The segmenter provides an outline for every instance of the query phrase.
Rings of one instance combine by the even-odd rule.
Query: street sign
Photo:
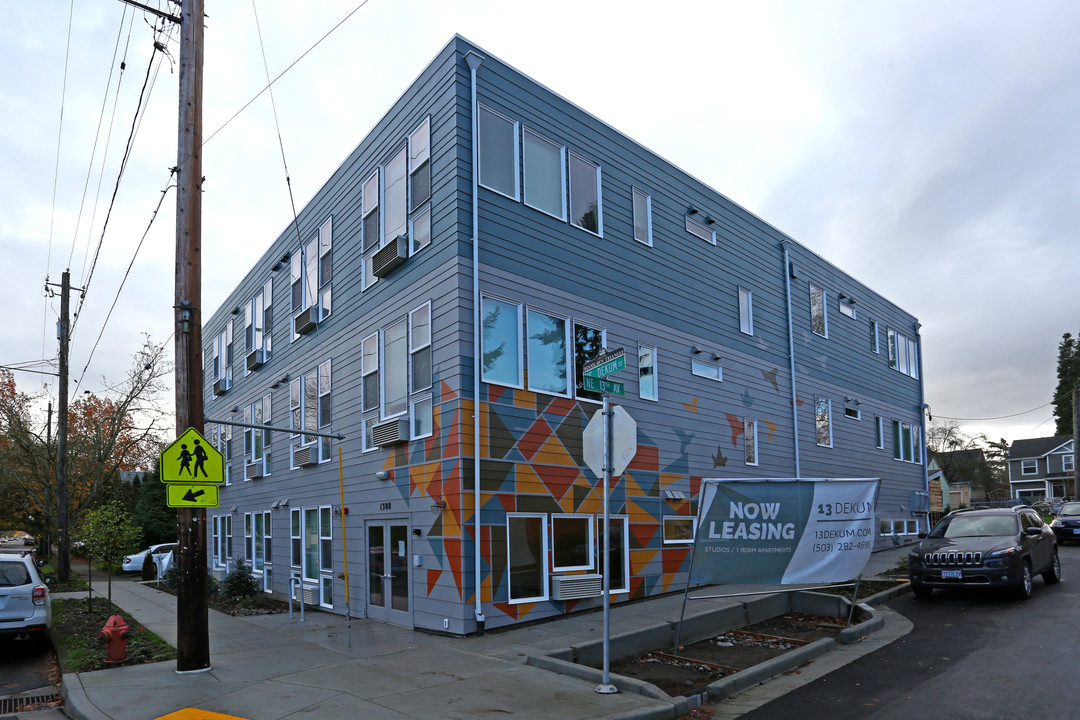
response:
[[[220,452],[194,428],[189,428],[160,453],[160,480],[165,483],[214,483],[219,484],[224,482],[224,459]]]
[[[603,392],[621,397],[625,396],[625,387],[624,383],[616,381],[611,381],[597,377],[585,376],[583,379],[583,389],[595,392]]]
[[[622,406],[612,406],[612,458],[610,476],[614,477],[622,474],[637,452],[637,433],[636,422]],[[583,451],[585,463],[597,477],[603,477],[605,436],[603,410],[597,410],[583,432]]]
[[[219,507],[219,489],[217,485],[204,483],[192,484],[185,484],[171,483],[166,486],[167,496],[167,506],[172,507]]]
[[[624,351],[622,347],[605,353],[586,363],[583,368],[583,373],[585,377],[591,377],[602,378],[625,369],[626,365]]]

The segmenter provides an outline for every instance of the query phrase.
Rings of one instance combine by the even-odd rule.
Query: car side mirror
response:
[[[43,559],[39,559],[35,561],[38,568],[43,567],[46,563],[47,562]]]
[[[1024,529],[1024,534],[1032,536],[1041,535],[1042,533],[1042,528],[1038,527],[1028,527]]]
[[[916,536],[920,539],[924,539],[929,536],[927,532],[921,532]]]
[[[46,576],[44,579],[46,585],[51,585],[55,583],[56,582],[56,578],[52,576]]]

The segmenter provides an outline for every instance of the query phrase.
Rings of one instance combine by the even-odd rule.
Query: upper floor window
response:
[[[409,137],[409,169],[410,255],[431,244],[431,211],[430,206],[431,186],[430,139],[430,119],[426,119]]]
[[[816,441],[819,446],[832,447],[833,441],[831,419],[831,400],[828,398],[816,397],[815,402],[815,421]]]
[[[407,401],[408,391],[408,358],[407,319],[403,317],[382,329],[382,357],[380,365],[382,370],[382,416],[386,418],[406,413],[408,409]]]
[[[814,333],[823,337],[828,337],[828,329],[826,303],[825,293],[823,289],[811,283],[809,287],[811,322],[811,328]]]
[[[757,420],[752,419],[744,419],[743,424],[744,453],[745,465],[758,466]]]
[[[302,431],[325,433],[329,432],[332,417],[331,394],[331,360],[326,360],[313,370],[293,378],[290,384],[290,425],[294,439],[299,437],[299,442],[292,445],[293,465],[297,465],[296,452],[298,448],[312,446],[308,459],[315,462],[323,462],[330,459],[330,438],[304,434],[300,435]]]
[[[894,420],[893,425],[894,459],[907,462],[922,463],[922,453],[921,430],[918,426],[910,423]]]
[[[273,320],[272,297],[272,280],[268,280],[260,291],[253,296],[245,306],[245,353],[249,355],[254,352],[261,351],[262,355],[258,362],[264,363],[270,359],[272,345],[271,338],[271,332]],[[245,366],[245,374],[252,363],[248,362]]]
[[[692,375],[704,377],[722,382],[723,378],[723,371],[720,365],[695,359],[692,359],[691,364]]]
[[[635,187],[632,191],[634,234],[636,240],[650,247],[653,245],[652,232],[651,201],[651,196]]]
[[[739,303],[739,313],[740,329],[742,333],[754,335],[753,322],[753,292],[745,288],[738,287]]]
[[[846,299],[842,297],[838,299],[838,309],[841,314],[853,319],[857,318],[855,303],[849,298]]]
[[[412,419],[411,437],[416,438],[430,436],[433,432],[432,362],[431,303],[425,304],[409,312],[410,394],[410,415]]]
[[[708,242],[714,245],[716,244],[716,236],[710,225],[699,219],[694,215],[685,215],[685,227],[687,231]]]
[[[478,109],[478,147],[479,169],[478,178],[479,184],[516,200],[518,196],[518,157],[517,143],[518,123],[482,105]]]
[[[657,351],[656,346],[639,344],[638,357],[639,385],[639,395],[641,399],[652,400],[658,400]]]
[[[300,248],[291,258],[290,276],[291,284],[291,310],[294,316],[310,308],[318,308],[316,319],[321,320],[331,314],[332,252],[332,218],[328,218],[311,239]],[[294,333],[294,339],[298,336]]]
[[[1038,463],[1037,459],[1025,459],[1021,461],[1021,471],[1022,475],[1034,475],[1038,473]]]
[[[885,445],[884,434],[884,418],[880,416],[876,416],[875,421],[875,446],[879,449],[884,449]]]
[[[562,220],[566,220],[565,179],[565,148],[526,128],[523,133],[524,202],[532,207]]]
[[[876,354],[880,354],[879,331],[879,327],[877,321],[871,320],[870,323],[870,339],[871,351]]]
[[[271,447],[271,431],[266,428],[246,428],[244,433],[246,465],[254,465],[260,468],[253,477],[270,476],[272,468]],[[272,420],[271,411],[271,396],[268,394],[245,408],[245,420],[248,424],[259,425],[270,425]]]
[[[598,235],[602,235],[601,192],[601,179],[600,166],[571,151],[569,158],[569,176],[570,220],[571,224]]]
[[[233,326],[230,319],[219,334],[215,336],[212,352],[212,379],[216,381],[225,379],[226,390],[231,385],[232,375],[233,335]]]
[[[918,378],[918,342],[892,329],[887,329],[889,361],[890,367],[914,378]]]
[[[483,295],[481,305],[481,317],[482,329],[481,350],[482,360],[481,377],[483,381],[522,388],[522,305]]]
[[[1062,456],[1063,470],[1065,472],[1074,472],[1075,464],[1074,454],[1067,454]]]

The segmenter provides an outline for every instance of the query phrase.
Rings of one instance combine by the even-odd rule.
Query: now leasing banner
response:
[[[879,479],[746,479],[730,480],[706,479],[704,483],[691,570],[691,582],[706,584],[792,584],[842,582],[860,576],[874,545],[875,502]]]

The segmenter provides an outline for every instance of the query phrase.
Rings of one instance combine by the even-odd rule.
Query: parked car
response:
[[[909,554],[909,574],[913,593],[920,598],[929,598],[935,588],[995,588],[1012,590],[1023,600],[1031,596],[1034,575],[1041,574],[1046,584],[1058,583],[1062,577],[1055,533],[1034,510],[1025,506],[1008,508],[968,509],[953,511],[940,520],[932,530]]]
[[[1071,540],[1080,541],[1080,502],[1067,502],[1062,504],[1058,511],[1057,516],[1050,524],[1060,545]]]
[[[36,542],[35,537],[27,535],[23,537],[23,546],[35,546]]]
[[[154,545],[142,551],[125,556],[122,563],[122,570],[130,572],[141,572],[144,564],[148,558],[159,554],[168,553],[177,547],[177,543],[163,543]]]
[[[14,636],[18,638],[46,637],[51,625],[51,605],[47,585],[39,570],[40,565],[34,559],[31,551],[23,551],[15,553],[10,552],[0,555],[0,636]]]

